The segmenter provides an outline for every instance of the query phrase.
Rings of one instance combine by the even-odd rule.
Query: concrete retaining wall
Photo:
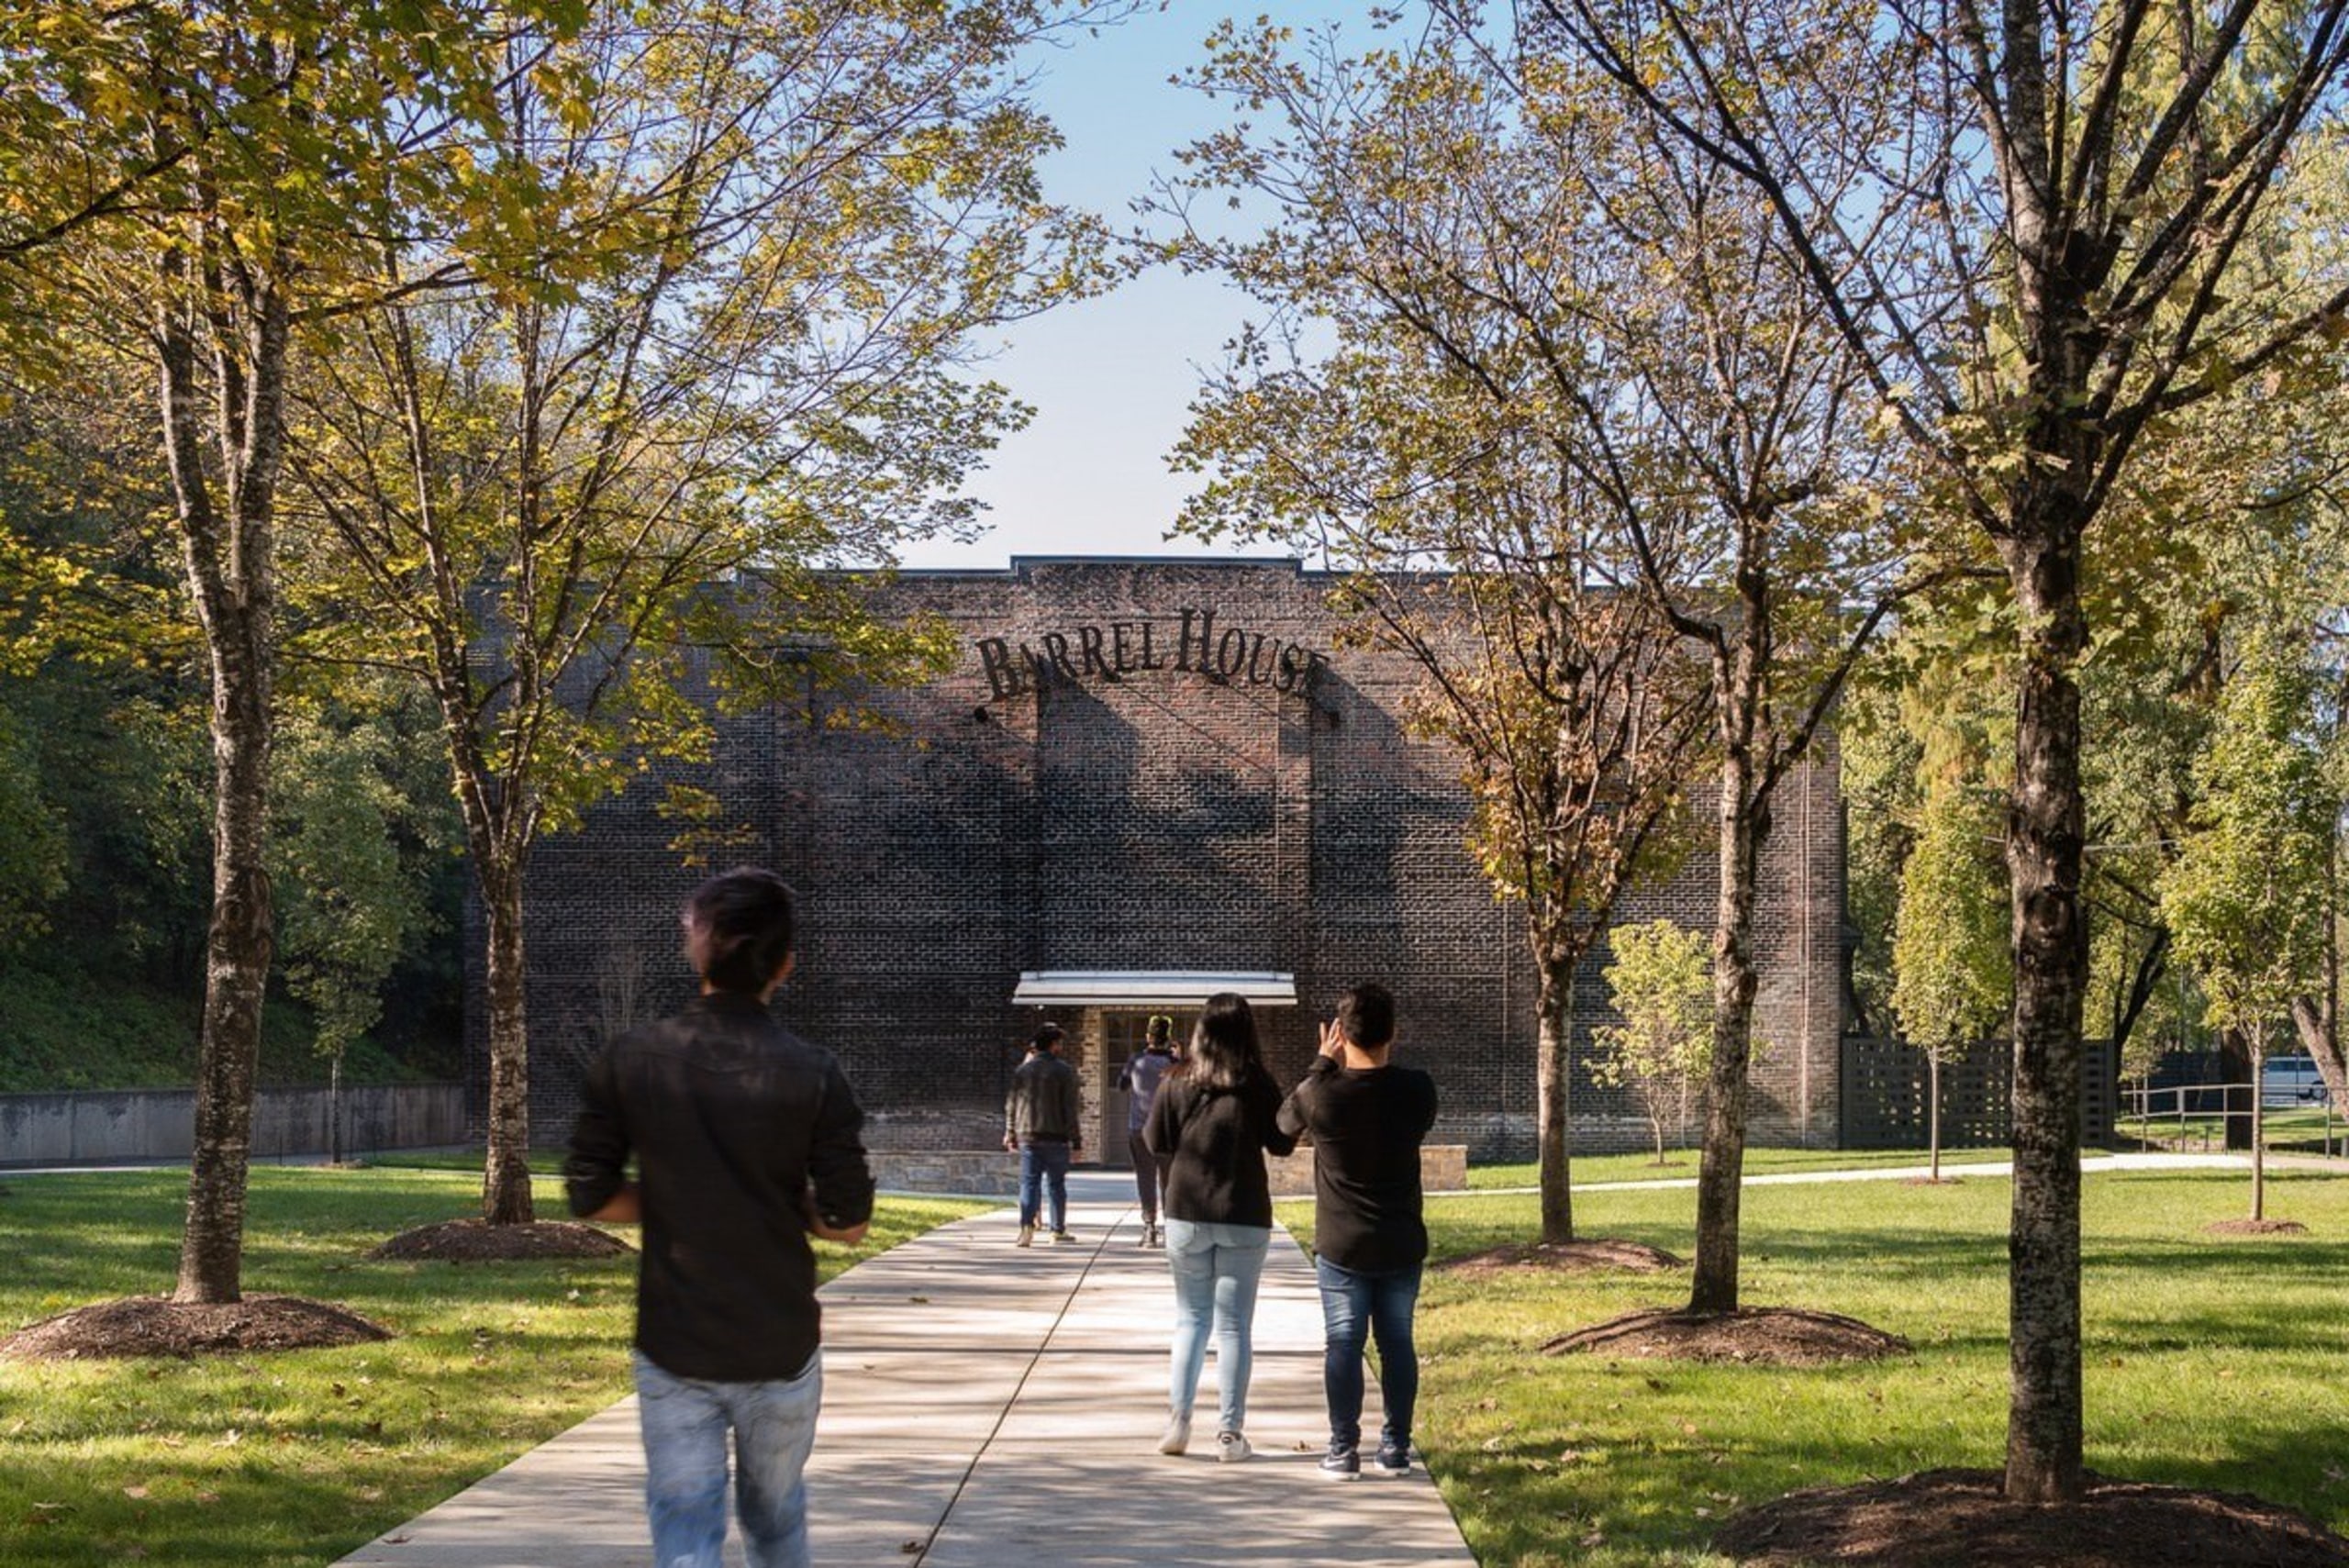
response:
[[[0,1167],[184,1161],[194,1148],[194,1090],[91,1092],[0,1095]],[[340,1095],[345,1154],[458,1144],[467,1141],[464,1090],[462,1084],[349,1087]],[[328,1154],[333,1095],[322,1089],[262,1090],[255,1098],[252,1156],[262,1160]]]
[[[998,1151],[872,1151],[869,1159],[881,1187],[885,1190],[964,1195],[1012,1197],[1018,1195],[1019,1157]],[[1466,1187],[1466,1148],[1463,1145],[1428,1145],[1421,1150],[1422,1186],[1428,1191],[1456,1191]],[[1312,1151],[1308,1145],[1289,1157],[1267,1159],[1268,1180],[1275,1197],[1311,1196],[1313,1190]]]

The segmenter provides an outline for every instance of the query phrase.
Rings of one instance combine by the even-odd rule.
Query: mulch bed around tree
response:
[[[1733,1517],[1713,1539],[1713,1549],[1751,1568],[2342,1568],[2349,1563],[2349,1543],[2301,1514],[2244,1495],[2180,1489],[2089,1476],[2087,1493],[2080,1503],[2038,1507],[2007,1502],[1998,1472],[1940,1469],[1894,1480],[1798,1491]]]
[[[402,1232],[370,1251],[366,1256],[376,1261],[505,1262],[567,1258],[602,1258],[624,1255],[633,1251],[626,1242],[596,1227],[565,1221],[546,1221],[493,1226],[477,1218],[440,1222]]]
[[[1635,1312],[1551,1340],[1542,1347],[1549,1354],[1585,1352],[1634,1358],[1788,1366],[1807,1366],[1882,1359],[1909,1353],[1909,1341],[1848,1317],[1796,1308],[1746,1308],[1725,1314],[1699,1314],[1678,1308],[1657,1308]]]
[[[1685,1261],[1664,1251],[1631,1240],[1601,1238],[1558,1243],[1511,1243],[1446,1261],[1437,1265],[1438,1271],[1479,1279],[1511,1271],[1586,1272],[1607,1270],[1653,1273],[1687,1267]]]
[[[2304,1235],[2309,1233],[2306,1226],[2299,1222],[2288,1220],[2233,1218],[2212,1222],[2204,1228],[2207,1234],[2224,1236]]]
[[[0,1356],[29,1360],[60,1360],[178,1357],[333,1347],[389,1340],[391,1332],[341,1306],[296,1296],[252,1296],[232,1304],[192,1304],[158,1296],[129,1297],[76,1309],[39,1321],[0,1340]]]

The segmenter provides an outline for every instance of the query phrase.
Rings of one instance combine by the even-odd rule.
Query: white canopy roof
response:
[[[1266,972],[1136,971],[1055,971],[1022,973],[1011,1000],[1017,1005],[1038,1005],[1141,1006],[1196,1006],[1213,994],[1233,992],[1260,1006],[1295,1006],[1297,999],[1293,973]]]

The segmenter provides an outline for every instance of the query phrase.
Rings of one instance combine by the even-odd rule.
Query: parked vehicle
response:
[[[2313,1059],[2304,1054],[2269,1058],[2262,1065],[2262,1105],[2268,1108],[2279,1108],[2322,1102],[2330,1096]]]

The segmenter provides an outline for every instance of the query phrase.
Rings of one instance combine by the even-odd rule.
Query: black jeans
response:
[[[1158,1157],[1148,1149],[1144,1130],[1132,1129],[1129,1134],[1130,1150],[1133,1164],[1139,1204],[1146,1225],[1156,1225],[1161,1210],[1160,1196],[1163,1189],[1164,1168]]]

